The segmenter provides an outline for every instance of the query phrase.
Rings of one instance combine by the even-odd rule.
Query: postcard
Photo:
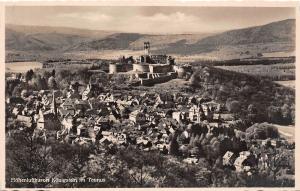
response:
[[[292,190],[297,188],[296,169],[296,85],[296,25],[300,8],[293,2],[280,3],[270,2],[261,5],[239,2],[218,3],[198,2],[141,3],[133,2],[99,2],[67,4],[55,1],[47,4],[37,2],[27,3],[21,2],[3,3],[3,73],[4,82],[2,103],[3,135],[3,189],[28,189],[83,188],[197,188],[214,189],[218,188],[263,189],[271,188]]]

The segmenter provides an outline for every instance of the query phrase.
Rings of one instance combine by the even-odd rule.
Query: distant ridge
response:
[[[217,34],[176,34],[168,35],[164,34],[160,35],[132,33],[122,33],[113,31],[89,30],[64,27],[30,26],[6,25],[6,49],[14,51],[59,51],[64,52],[75,51],[108,50],[140,50],[143,45],[143,41],[150,41],[153,52],[180,54],[198,54],[217,50],[222,46],[236,46],[240,45],[247,46],[253,44],[266,44],[263,48],[267,51],[280,51],[293,50],[295,47],[295,19],[289,19],[281,21],[273,22],[265,25],[232,30]]]

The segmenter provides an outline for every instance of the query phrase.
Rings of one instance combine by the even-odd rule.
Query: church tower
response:
[[[55,97],[55,93],[53,90],[52,96],[51,111],[56,117],[57,115],[57,109]]]

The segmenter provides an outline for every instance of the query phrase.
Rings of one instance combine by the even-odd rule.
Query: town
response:
[[[220,168],[226,168],[250,177],[266,169],[275,169],[272,175],[278,179],[285,179],[292,180],[294,176],[292,170],[294,164],[290,162],[294,154],[294,143],[283,138],[268,124],[256,124],[245,130],[239,128],[240,119],[223,104],[212,99],[208,96],[203,96],[190,92],[177,92],[155,91],[150,88],[136,91],[130,91],[133,87],[151,86],[169,81],[177,78],[188,82],[193,72],[192,67],[187,65],[183,66],[177,63],[174,58],[166,55],[150,55],[150,42],[144,42],[144,48],[145,54],[139,57],[136,62],[132,57],[128,59],[124,57],[117,63],[110,63],[108,75],[112,82],[114,76],[125,75],[129,82],[129,91],[117,92],[109,87],[93,81],[91,76],[87,84],[72,80],[65,89],[59,89],[56,80],[56,72],[54,68],[47,80],[48,85],[41,86],[49,88],[37,90],[26,89],[36,72],[31,70],[24,74],[16,74],[7,79],[7,87],[15,85],[11,94],[7,95],[6,106],[6,130],[8,138],[24,131],[30,133],[31,139],[43,144],[50,140],[54,140],[59,144],[63,143],[78,147],[94,147],[97,153],[103,153],[112,148],[123,149],[130,146],[144,152],[158,152],[162,155],[180,157],[183,163],[190,165],[198,165],[204,157],[219,164]],[[279,162],[275,164],[270,161],[279,156],[280,152],[289,158],[277,158]]]

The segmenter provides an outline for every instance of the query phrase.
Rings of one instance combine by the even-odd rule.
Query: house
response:
[[[96,133],[94,129],[94,127],[87,127],[87,133],[89,138],[91,139],[92,143],[95,143],[96,141]]]
[[[219,128],[220,127],[219,123],[215,123],[211,122],[210,124],[209,122],[209,127],[212,128]]]
[[[193,157],[194,158],[186,158],[182,161],[189,164],[198,164],[198,159]]]
[[[271,140],[271,144],[272,146],[277,148],[280,147],[281,143],[281,141],[279,140]]]
[[[169,150],[169,144],[163,143],[161,144],[157,144],[156,146],[160,151]]]
[[[86,132],[87,128],[87,127],[82,124],[81,124],[77,126],[77,136],[82,136],[80,137],[87,136],[87,130]]]
[[[127,135],[123,133],[119,135],[118,134],[117,140],[118,144],[126,144],[127,142]]]
[[[236,158],[233,152],[229,151],[228,151],[224,154],[223,159],[223,166],[232,166],[234,163]]]
[[[64,101],[65,102],[61,104],[60,107],[64,109],[65,110],[74,109],[75,101],[76,100],[68,98]]]
[[[190,121],[200,123],[200,121],[203,121],[205,117],[204,112],[202,108],[203,107],[196,106],[198,105],[193,105],[189,110],[189,119]]]
[[[99,142],[99,143],[104,145],[108,145],[112,143],[111,139],[108,138],[110,137],[104,137],[100,139]]]
[[[96,124],[98,124],[101,128],[105,129],[109,128],[109,118],[105,117],[101,117],[103,116],[100,117],[96,119]]]
[[[16,117],[18,114],[21,114],[21,112],[20,108],[16,107],[14,107],[12,111],[12,115],[13,113]]]
[[[42,112],[40,109],[39,114],[39,118],[37,120],[37,128],[41,129],[45,129],[49,131],[56,131],[60,129],[61,129],[61,123],[55,114],[54,114],[50,112]]]
[[[268,160],[269,158],[267,154],[265,153],[261,153],[258,161],[258,168],[261,169],[267,169],[268,167]]]
[[[17,119],[16,120],[20,122],[20,123],[26,127],[31,127],[32,125],[33,120],[31,116],[17,115]]]
[[[177,111],[172,113],[172,118],[179,122],[185,121],[186,119],[186,113],[185,112]]]
[[[25,104],[25,100],[23,98],[19,97],[11,97],[7,99],[7,103],[12,105],[21,104],[21,105]]]
[[[45,107],[50,106],[52,100],[48,98],[48,97],[46,94],[42,96],[42,103],[44,106]]]
[[[247,158],[247,156],[240,156],[237,158],[236,159],[234,163],[235,168],[237,172],[242,172],[244,167],[244,163],[243,165],[244,162]]]
[[[213,113],[214,113],[211,107],[208,107],[210,106],[206,104],[202,104],[201,107],[206,118],[206,119],[210,121],[213,120]]]
[[[70,89],[72,91],[68,91],[67,94],[67,98],[70,99],[81,99],[81,95],[79,93],[77,88],[77,90],[73,89],[72,90],[72,86]],[[71,86],[73,85],[69,85]]]
[[[67,131],[69,133],[73,126],[73,116],[69,114],[67,114],[63,119],[61,123]]]
[[[267,146],[271,144],[270,140],[268,139],[264,140],[262,140],[261,143],[262,146]]]
[[[220,114],[220,120],[228,123],[233,122],[235,119],[233,114],[226,114],[222,113],[224,114]]]
[[[213,101],[209,101],[211,102],[202,103],[204,104],[201,104],[207,106],[210,110],[210,111],[218,113],[219,112],[220,112],[221,105],[220,104]]]
[[[59,111],[58,109],[60,116],[64,116],[69,115],[74,116],[76,113],[75,109],[67,109],[59,108]]]
[[[81,100],[77,99],[76,101],[75,99],[74,106],[76,110],[78,109],[83,110],[85,110],[83,111],[90,109],[91,109],[91,107],[88,101],[86,100]]]
[[[108,106],[104,106],[106,107],[102,107],[99,111],[100,112],[98,112],[100,116],[107,116],[111,114],[111,108]]]
[[[135,123],[144,123],[146,121],[146,117],[145,114],[140,112],[140,110],[136,110],[132,112],[129,114],[129,120],[133,121]]]
[[[234,165],[236,169],[237,172],[249,171],[256,163],[257,161],[255,156],[249,151],[243,151],[239,153],[239,157],[235,159]]]
[[[113,132],[109,131],[102,131],[101,135],[102,134],[104,136],[112,136],[113,134]]]
[[[163,143],[168,143],[169,141],[169,135],[167,133],[163,133],[160,138],[159,141]]]
[[[75,143],[79,145],[90,144],[92,142],[90,138],[80,137],[78,137],[72,141],[73,145]]]
[[[212,120],[215,122],[219,122],[221,118],[220,114],[218,114],[214,113],[213,116]]]
[[[175,133],[175,129],[172,127],[171,127],[168,129],[171,134],[174,134]]]

